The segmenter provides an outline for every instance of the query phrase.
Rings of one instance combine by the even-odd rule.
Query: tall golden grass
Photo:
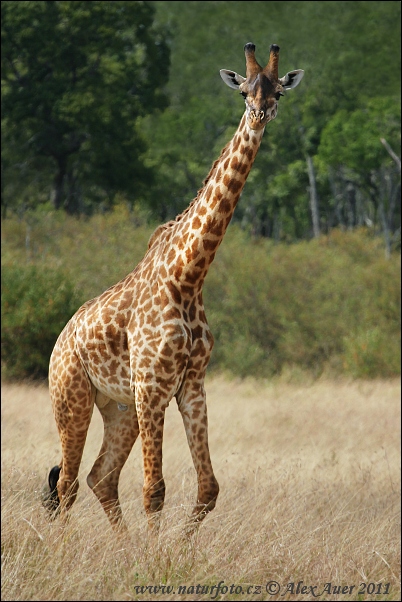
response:
[[[116,539],[98,502],[84,481],[100,447],[102,435],[101,417],[95,409],[80,471],[81,488],[69,520],[64,527],[57,521],[49,524],[39,499],[49,469],[60,460],[60,449],[46,386],[4,384],[2,394],[2,600],[313,600],[362,600],[400,600],[400,544],[399,515],[400,487],[400,380],[360,382],[356,381],[319,381],[307,383],[236,381],[214,378],[207,381],[211,455],[221,490],[216,509],[206,518],[194,540],[186,541],[182,534],[185,519],[194,502],[196,490],[195,477],[181,419],[174,401],[167,410],[164,446],[164,472],[167,489],[159,542],[149,541],[142,503],[141,449],[138,441],[121,475],[120,497],[132,540]]]

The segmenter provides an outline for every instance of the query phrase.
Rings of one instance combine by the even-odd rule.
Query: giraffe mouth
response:
[[[274,107],[268,111],[260,110],[256,110],[252,109],[248,112],[247,119],[248,124],[251,129],[255,130],[259,130],[263,128],[270,121],[276,117],[277,112],[276,107]]]

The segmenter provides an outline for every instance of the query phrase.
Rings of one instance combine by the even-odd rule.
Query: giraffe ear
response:
[[[239,86],[245,81],[245,78],[233,71],[222,69],[221,68],[220,73],[221,77],[226,84],[231,88],[238,90],[239,90]]]
[[[285,90],[289,90],[295,88],[300,82],[304,75],[304,70],[297,69],[287,73],[284,77],[280,78],[279,81]]]

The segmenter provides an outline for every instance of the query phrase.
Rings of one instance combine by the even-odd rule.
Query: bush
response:
[[[386,333],[382,332],[377,326],[358,333],[352,337],[345,337],[344,344],[343,368],[345,372],[357,378],[388,377],[392,377],[400,374],[400,362],[401,358],[400,349],[400,336],[391,337]]]
[[[240,377],[251,376],[265,377],[298,371],[318,376],[324,372],[329,375],[342,374],[360,378],[396,376],[400,374],[400,254],[394,253],[386,260],[382,239],[363,229],[352,232],[333,231],[327,236],[294,244],[274,243],[265,239],[253,239],[233,224],[229,229],[206,278],[204,292],[206,313],[215,341],[210,370],[229,372]],[[24,221],[4,220],[2,233],[3,281],[3,356],[8,375],[45,375],[52,346],[63,326],[81,303],[99,294],[132,270],[145,253],[152,228],[137,220],[137,215],[120,207],[112,213],[79,220],[57,214],[31,215],[27,248],[27,225]],[[28,256],[38,269],[7,267],[25,264]],[[81,295],[76,302],[70,282]],[[40,337],[49,337],[51,342],[42,345]],[[41,324],[42,335],[33,332]]]
[[[316,240],[289,245],[279,244],[261,240],[252,242],[244,234],[232,227],[218,254],[205,283],[205,303],[207,316],[216,341],[211,364],[212,369],[228,371],[239,376],[253,375],[269,377],[296,366],[317,376],[326,370],[358,377],[387,377],[400,375],[400,256],[394,255],[387,261],[378,240],[372,238],[365,232],[341,233],[336,231],[329,236]]]
[[[46,378],[48,374],[48,366],[51,353],[58,336],[67,322],[76,310],[79,303],[72,284],[61,270],[29,265],[2,265],[1,290],[2,329],[1,340],[2,347],[1,354],[3,376],[10,379],[31,378]]]

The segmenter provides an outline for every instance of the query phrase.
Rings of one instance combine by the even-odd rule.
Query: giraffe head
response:
[[[260,130],[271,120],[276,117],[279,98],[284,95],[284,92],[297,86],[304,75],[304,70],[296,70],[289,72],[282,78],[278,77],[279,46],[273,44],[270,48],[270,55],[268,63],[263,69],[255,59],[255,45],[249,42],[244,46],[246,61],[246,78],[233,71],[221,69],[220,74],[224,82],[230,87],[239,91],[245,99],[248,126],[254,130]]]

